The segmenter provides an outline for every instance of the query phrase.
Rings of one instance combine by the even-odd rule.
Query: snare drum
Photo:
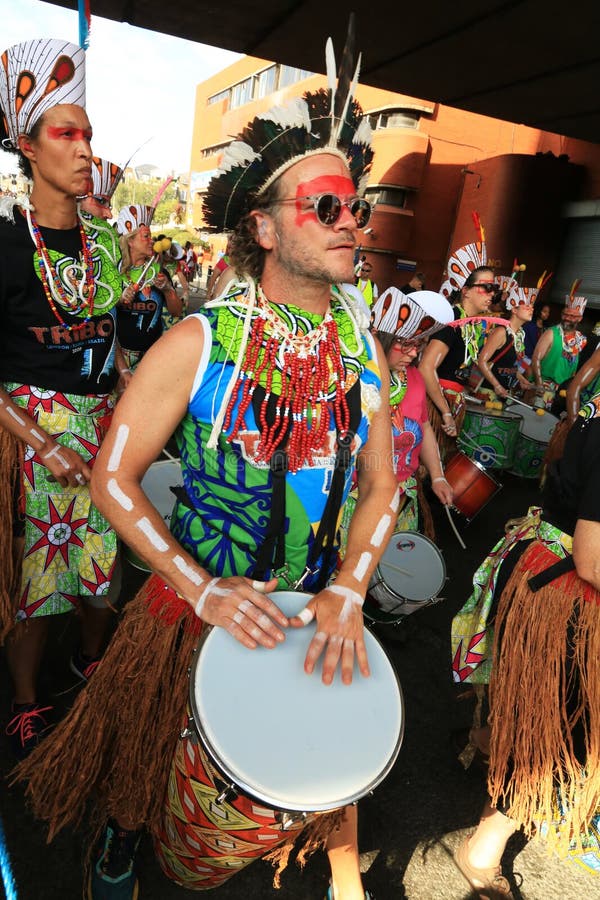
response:
[[[343,685],[340,678],[325,687],[317,670],[311,677],[304,672],[304,659],[315,628],[314,622],[303,629],[288,628],[285,641],[272,650],[259,646],[251,652],[222,628],[213,628],[201,637],[190,674],[190,703],[195,730],[201,743],[233,794],[249,795],[271,809],[308,812],[333,810],[354,802],[378,786],[394,764],[402,742],[404,725],[403,698],[396,672],[378,640],[366,629],[364,633],[371,674],[367,679],[357,673],[351,686]],[[312,595],[285,591],[271,594],[273,601],[290,617],[302,610]]]
[[[515,449],[519,434],[520,418],[512,411],[505,410],[501,411],[468,407],[463,426],[456,444],[465,454],[485,468],[507,469],[513,462]]]
[[[394,624],[411,613],[438,601],[438,596],[446,580],[446,567],[440,551],[431,540],[417,532],[404,531],[393,534],[371,580],[363,610],[365,617],[372,622]]]
[[[484,467],[477,462],[459,451],[446,462],[444,475],[454,491],[453,506],[464,515],[467,521],[471,521],[502,487]]]
[[[169,526],[175,499],[170,487],[181,486],[182,482],[181,470],[179,460],[157,460],[149,467],[142,480],[141,485],[142,489],[150,501],[158,510],[167,524]],[[145,562],[130,548],[124,545],[124,554],[129,563],[137,569],[147,572],[151,571]]]
[[[521,428],[515,450],[514,459],[510,471],[515,474],[525,478],[537,478],[541,476],[544,457],[552,434],[558,422],[558,418],[546,411],[542,416],[535,411],[522,407],[518,410],[521,421]]]

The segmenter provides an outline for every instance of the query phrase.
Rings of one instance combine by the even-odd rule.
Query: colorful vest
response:
[[[171,524],[174,536],[203,566],[216,576],[252,575],[259,549],[264,542],[270,519],[272,492],[272,475],[268,463],[254,461],[259,433],[251,405],[245,415],[246,426],[232,442],[226,439],[232,428],[220,434],[216,451],[207,449],[210,432],[232,374],[234,364],[227,351],[232,328],[242,328],[242,318],[233,316],[227,305],[205,311],[195,317],[203,324],[206,344],[203,363],[195,381],[187,412],[178,429],[177,440],[179,445],[186,498],[177,502]],[[285,509],[285,566],[277,574],[280,589],[286,589],[303,575],[327,499],[334,468],[336,436],[332,413],[323,453],[314,459],[314,464],[286,474]],[[346,474],[342,506],[350,490],[357,452],[367,441],[370,419],[375,409],[381,382],[371,335],[362,335],[359,355],[351,361],[355,371],[349,381],[360,381],[361,399],[360,420],[352,448],[352,462]],[[318,324],[321,318],[288,306],[290,312]],[[332,301],[333,317],[349,315],[343,310]],[[303,586],[308,592],[316,581],[316,575],[307,577]]]
[[[560,325],[552,326],[552,343],[550,349],[541,361],[540,371],[543,379],[554,381],[557,385],[561,385],[576,373],[579,353],[585,344],[585,337],[582,344],[580,341],[575,342],[571,353],[563,348],[563,332]]]

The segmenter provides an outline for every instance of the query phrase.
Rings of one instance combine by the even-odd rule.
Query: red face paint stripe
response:
[[[65,139],[72,141],[90,141],[92,138],[92,133],[91,129],[74,128],[69,126],[55,126],[47,125],[47,132],[48,138],[52,140]]]

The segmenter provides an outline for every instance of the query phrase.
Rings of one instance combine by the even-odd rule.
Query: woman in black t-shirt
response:
[[[61,40],[26,41],[7,50],[0,71],[0,104],[7,124],[9,148],[16,153],[22,170],[33,182],[31,197],[0,204],[0,495],[5,499],[0,510],[0,637],[7,634],[6,653],[15,691],[6,732],[18,757],[26,756],[51,724],[52,706],[38,702],[37,683],[50,616],[79,608],[82,626],[81,643],[71,659],[71,669],[86,681],[99,661],[110,611],[105,600],[114,568],[117,535],[91,503],[88,487],[93,462],[112,415],[111,393],[116,381],[115,358],[117,354],[114,309],[122,290],[114,231],[100,219],[78,216],[77,197],[87,194],[90,179],[92,130],[84,107],[83,50]]]
[[[519,370],[519,363],[525,358],[523,325],[530,322],[533,314],[533,303],[538,290],[523,288],[514,281],[508,288],[506,307],[511,314],[506,326],[496,325],[485,342],[478,356],[477,365],[484,377],[483,381],[474,393],[488,399],[495,397],[506,398],[510,392],[518,388],[527,391],[531,385]]]

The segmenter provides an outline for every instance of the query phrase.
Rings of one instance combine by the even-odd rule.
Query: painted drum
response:
[[[260,646],[250,651],[220,627],[212,628],[200,638],[190,673],[190,703],[194,728],[201,743],[231,791],[251,797],[277,810],[310,812],[336,809],[360,799],[380,784],[395,763],[402,742],[404,726],[404,706],[401,688],[395,670],[379,641],[366,629],[364,633],[371,675],[364,679],[356,668],[352,685],[343,685],[338,674],[331,685],[323,685],[318,668],[310,677],[304,671],[304,659],[316,627],[314,622],[303,628],[287,628],[285,641],[272,650]],[[270,594],[271,598],[290,618],[304,608],[311,594],[283,591]]]
[[[179,460],[157,460],[148,469],[141,482],[142,489],[152,504],[157,508],[167,525],[169,525],[175,501],[175,497],[171,488],[183,485]],[[148,565],[130,548],[124,545],[124,555],[130,564],[141,571],[150,572]]]
[[[371,580],[363,610],[366,619],[377,623],[396,624],[408,615],[436,602],[446,580],[446,568],[442,554],[433,542],[419,532],[399,531],[392,535]]]
[[[445,469],[445,478],[454,490],[453,507],[465,516],[467,521],[471,521],[502,487],[486,469],[476,461],[471,459],[459,451],[446,462]]]
[[[464,423],[457,441],[458,446],[465,454],[485,468],[508,469],[512,464],[520,427],[520,418],[514,411],[473,408],[469,406],[466,413]]]
[[[510,471],[514,474],[526,478],[538,478],[542,475],[543,462],[550,439],[557,425],[559,420],[551,413],[520,408],[521,427],[515,450],[513,462]]]

